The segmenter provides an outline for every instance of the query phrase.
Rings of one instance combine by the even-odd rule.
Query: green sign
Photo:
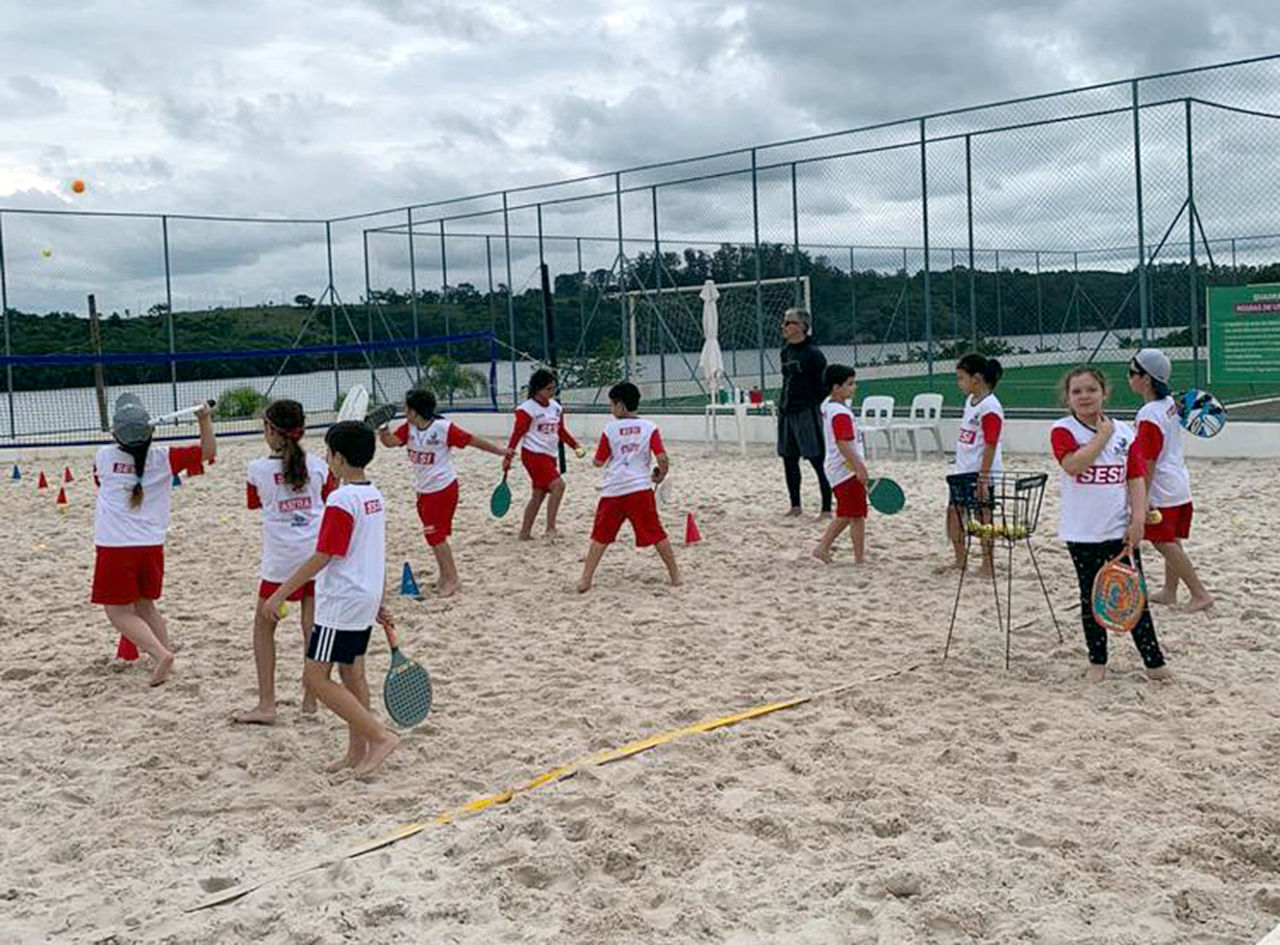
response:
[[[1210,384],[1249,383],[1273,383],[1280,380],[1280,284],[1261,284],[1247,286],[1207,287],[1207,318]]]

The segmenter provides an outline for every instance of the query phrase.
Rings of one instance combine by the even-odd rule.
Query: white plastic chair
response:
[[[900,431],[908,435],[917,461],[921,458],[920,434],[931,433],[936,442],[940,453],[944,452],[941,431],[941,417],[944,399],[943,395],[935,393],[923,393],[914,395],[908,417],[891,422],[891,438]]]
[[[874,434],[879,433],[885,435],[892,459],[895,455],[892,430],[895,399],[890,396],[868,396],[862,401],[859,425],[871,458],[875,458]]]

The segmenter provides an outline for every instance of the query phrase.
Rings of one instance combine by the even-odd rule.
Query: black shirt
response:
[[[823,377],[826,365],[825,357],[811,339],[806,339],[799,344],[787,344],[782,347],[780,360],[783,384],[779,407],[780,411],[789,413],[818,408],[827,393],[823,388]]]

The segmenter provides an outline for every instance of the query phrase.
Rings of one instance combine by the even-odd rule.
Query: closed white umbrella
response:
[[[717,301],[720,294],[713,280],[707,279],[699,295],[703,302],[702,323],[704,334],[704,342],[699,359],[699,371],[708,383],[713,400],[721,378],[725,375],[723,358],[718,336],[718,308]]]

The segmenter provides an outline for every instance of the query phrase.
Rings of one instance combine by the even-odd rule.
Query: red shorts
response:
[[[1179,539],[1188,538],[1193,514],[1193,505],[1189,502],[1182,505],[1159,509],[1163,517],[1159,524],[1146,524],[1144,534],[1145,539],[1153,544],[1171,543]]]
[[[630,521],[635,535],[636,547],[640,548],[652,546],[667,538],[658,514],[654,492],[651,488],[615,497],[603,497],[599,500],[591,536],[592,541],[607,545],[615,541],[623,521]]]
[[[557,457],[521,449],[521,461],[530,477],[534,489],[546,491],[560,478]]]
[[[297,602],[309,597],[314,598],[315,594],[314,580],[308,582],[288,596],[287,601]],[[260,583],[258,593],[259,599],[265,600],[281,587],[281,583],[272,582],[264,579]]]
[[[443,489],[429,493],[420,493],[417,498],[417,509],[427,544],[434,547],[446,541],[451,534],[453,518],[457,507],[459,494],[458,482],[456,480]]]
[[[157,546],[97,547],[91,599],[92,603],[123,606],[135,603],[140,599],[155,600],[161,598],[164,572],[164,545]]]
[[[864,485],[854,476],[833,487],[833,494],[836,500],[835,518],[866,518],[868,513],[867,493]]]

